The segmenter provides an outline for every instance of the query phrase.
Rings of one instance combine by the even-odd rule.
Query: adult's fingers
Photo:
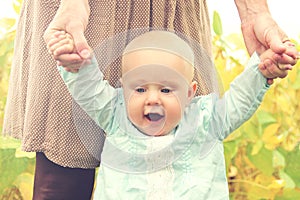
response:
[[[295,44],[288,40],[288,42],[287,40],[284,44],[287,46],[287,50],[285,51],[285,55],[286,54],[295,59],[295,60],[299,59],[300,55],[300,54],[297,49],[295,45]]]
[[[80,24],[73,24],[75,25],[69,24],[71,25],[67,27],[67,32],[72,35],[75,47],[77,52],[83,59],[87,59],[90,58],[91,53],[91,49],[87,42],[87,41],[84,34],[84,26]]]
[[[290,68],[296,64],[300,56],[298,51],[293,43],[289,42],[285,43],[285,44],[287,48],[286,51],[282,54],[276,54],[272,56],[275,63],[278,63],[278,65],[280,68],[285,67],[283,68],[287,68],[287,66],[290,66]]]
[[[289,56],[286,54],[280,54],[282,55],[275,54],[273,57],[275,63],[277,63],[278,67],[281,69],[292,69],[293,66],[297,63],[297,59],[292,58],[294,57]]]
[[[283,31],[276,25],[276,26],[266,29],[264,34],[265,40],[268,44],[269,46],[275,53],[280,54],[284,53],[286,50],[286,45],[284,45],[284,41],[285,41],[287,37]]]

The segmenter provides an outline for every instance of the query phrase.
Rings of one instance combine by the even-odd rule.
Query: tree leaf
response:
[[[295,81],[294,80],[292,87],[294,88],[292,89],[299,90],[300,88],[300,70],[298,70],[297,73],[297,77]]]
[[[263,142],[260,140],[259,140],[255,143],[254,144],[252,150],[251,155],[255,155],[259,153],[259,152],[263,146]]]
[[[20,12],[22,0],[14,0],[13,5],[13,9],[17,15],[18,14],[20,13]]]
[[[300,152],[299,148],[295,148],[295,150],[291,152],[287,152],[285,155],[286,165],[285,170],[286,174],[287,174],[292,178],[296,185],[296,186],[300,188],[300,161],[299,163],[300,156]]]
[[[1,134],[0,137],[0,149],[15,149],[19,147],[20,147],[21,143],[20,140],[12,138],[13,137],[3,137]]]
[[[29,158],[35,158],[36,153],[34,152],[26,152],[22,151],[20,147],[16,149],[15,157],[18,158],[26,157]]]
[[[274,171],[273,166],[272,160],[273,158],[273,152],[263,147],[260,150],[257,154],[253,155],[252,154],[253,145],[248,145],[247,150],[247,154],[252,164],[256,166],[262,173],[268,176],[271,176]]]
[[[20,193],[21,192],[23,199],[32,199],[33,192],[32,187],[32,186],[34,182],[34,175],[30,173],[26,172],[21,174],[15,179],[17,180],[13,183],[19,188]]]
[[[253,181],[253,183],[248,185],[247,188],[248,199],[254,200],[265,199],[272,199],[272,196],[274,196],[273,191],[268,187],[271,183],[272,185],[273,178],[269,176],[267,176],[263,174],[260,174],[256,176],[255,181]]]
[[[15,155],[15,149],[0,149],[0,159],[1,157],[0,164],[0,170],[1,174],[0,179],[0,194],[2,193],[4,189],[11,186],[16,178],[20,174],[27,168],[29,160],[28,158],[20,158],[16,159],[14,155]]]
[[[300,192],[299,190],[287,189],[285,190],[284,190],[282,194],[280,194],[277,196],[276,196],[275,200],[299,200],[300,198]]]
[[[281,124],[275,123],[266,127],[263,133],[262,139],[265,144],[265,146],[267,149],[274,150],[284,139],[283,135],[278,135],[278,130]]]
[[[13,28],[16,22],[16,19],[14,18],[4,18],[0,19],[0,26],[5,29],[9,31],[10,30]]]
[[[281,169],[285,167],[286,163],[285,165],[285,158],[279,151],[275,150],[273,152],[273,167],[276,168],[281,168]]]
[[[214,11],[213,14],[213,29],[216,35],[221,36],[223,33],[222,24],[221,19],[218,12],[216,11]]]
[[[295,188],[295,183],[289,175],[287,174],[282,170],[280,170],[279,173],[280,178],[284,180],[285,182],[285,188],[289,188],[291,189]]]
[[[272,124],[276,122],[277,122],[276,118],[270,113],[263,110],[260,110],[256,113],[258,118],[259,123],[263,126],[268,126],[266,125]]]

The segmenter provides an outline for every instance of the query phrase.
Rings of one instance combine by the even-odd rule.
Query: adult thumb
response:
[[[86,59],[90,58],[91,53],[91,49],[89,45],[88,44],[83,32],[81,33],[76,33],[72,34],[74,42],[75,47],[78,54],[84,59]]]
[[[270,36],[270,47],[275,53],[280,54],[284,53],[286,51],[286,47],[283,42],[284,39],[282,39],[281,34],[277,32],[273,32],[275,33],[271,35],[273,36]]]

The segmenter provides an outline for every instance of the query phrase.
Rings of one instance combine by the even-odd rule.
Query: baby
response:
[[[197,83],[193,80],[194,74],[194,56],[193,51],[189,44],[172,32],[164,31],[150,31],[135,38],[126,47],[122,55],[122,88],[115,88],[109,85],[107,81],[103,80],[103,73],[99,70],[97,61],[94,57],[76,73],[67,72],[63,67],[59,67],[59,72],[67,86],[74,99],[105,132],[106,136],[101,159],[94,199],[141,199],[166,200],[173,199],[188,200],[229,199],[222,141],[233,131],[250,118],[259,106],[269,86],[266,79],[276,77],[264,77],[260,71],[268,67],[259,68],[260,59],[272,58],[273,52],[269,50],[259,56],[254,52],[245,70],[232,82],[231,87],[221,99],[214,93],[196,97]],[[72,39],[69,35],[59,31],[47,46],[52,54],[59,54],[73,51]]]

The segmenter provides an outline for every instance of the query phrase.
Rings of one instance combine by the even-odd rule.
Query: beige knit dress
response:
[[[75,168],[96,168],[99,164],[98,159],[89,152],[78,136],[72,113],[74,109],[74,104],[56,68],[56,64],[47,51],[42,35],[54,16],[60,4],[60,0],[23,0],[22,8],[15,41],[15,50],[11,72],[5,115],[3,133],[22,140],[22,150],[33,152],[43,152],[52,161],[60,165]],[[205,0],[90,0],[91,13],[86,33],[89,45],[94,48],[103,40],[116,34],[131,29],[152,27],[159,28],[166,28],[180,32],[200,42],[207,51],[211,53],[211,40],[207,6]],[[86,132],[93,131],[93,123],[83,117],[87,121]],[[118,74],[119,62],[115,62],[112,72]],[[126,45],[129,41],[123,41],[122,46]]]

